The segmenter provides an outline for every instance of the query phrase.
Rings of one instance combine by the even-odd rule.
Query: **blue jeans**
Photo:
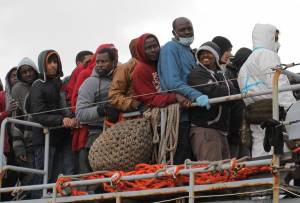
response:
[[[49,147],[49,151],[48,172],[48,183],[51,183],[56,182],[58,175],[62,174],[66,175],[70,175],[74,174],[74,168],[73,155],[71,147],[71,143],[67,144],[68,145],[58,147],[52,146]],[[34,150],[35,168],[41,170],[43,170],[44,166],[44,155],[45,147],[43,146],[36,146]],[[43,182],[43,176],[37,175],[35,177],[35,184],[42,184]],[[37,191],[39,192],[34,192],[33,197],[36,198],[40,198],[41,196],[41,191]]]

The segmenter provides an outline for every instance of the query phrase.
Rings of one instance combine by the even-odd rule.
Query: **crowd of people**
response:
[[[271,154],[265,151],[263,145],[264,131],[258,123],[247,123],[251,131],[250,144],[243,141],[244,116],[248,106],[272,98],[268,95],[214,104],[210,104],[209,99],[218,97],[263,90],[272,87],[272,75],[270,67],[276,67],[281,63],[278,55],[279,43],[279,31],[275,26],[267,24],[256,24],[252,32],[253,49],[241,48],[232,56],[232,44],[226,37],[218,36],[204,43],[197,49],[190,48],[194,38],[193,22],[183,16],[174,20],[172,24],[173,39],[161,46],[159,40],[154,34],[146,33],[130,41],[129,47],[132,58],[125,63],[118,62],[118,49],[112,44],[101,44],[94,53],[90,51],[80,51],[76,57],[76,66],[71,75],[63,79],[63,69],[59,54],[54,50],[45,50],[38,55],[38,66],[29,58],[25,57],[6,74],[5,91],[1,83],[0,101],[1,123],[7,116],[41,124],[50,128],[49,171],[49,182],[54,182],[59,174],[87,173],[91,171],[88,160],[89,149],[94,141],[107,126],[115,125],[121,118],[123,113],[138,111],[142,113],[147,109],[157,107],[162,108],[174,103],[180,103],[180,119],[178,141],[174,159],[174,164],[182,164],[187,159],[198,161],[206,160],[211,161],[247,156],[256,157]],[[43,169],[44,165],[45,136],[42,129],[15,124],[10,124],[6,130],[4,154],[8,163],[24,167]],[[42,176],[29,174],[12,175],[8,173],[6,185],[15,184],[15,179],[19,180],[21,185],[42,184]],[[279,95],[279,104],[286,109],[296,101],[292,92],[286,92]],[[290,84],[287,76],[280,76],[279,85]],[[40,193],[27,193],[25,198],[39,197]]]

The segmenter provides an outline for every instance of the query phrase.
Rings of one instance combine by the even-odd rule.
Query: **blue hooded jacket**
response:
[[[165,44],[160,51],[160,55],[158,63],[158,73],[159,73],[161,89],[164,90],[173,90],[186,97],[192,101],[195,101],[197,97],[201,96],[202,93],[191,87],[187,85],[187,77],[191,70],[196,67],[196,61],[191,49],[187,46],[183,46],[173,39],[173,40]]]

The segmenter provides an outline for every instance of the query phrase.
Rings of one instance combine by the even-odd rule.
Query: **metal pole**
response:
[[[3,167],[3,171],[8,170],[20,172],[25,173],[30,173],[44,175],[44,171],[43,170],[39,170],[30,168],[20,167],[11,165],[7,165]]]
[[[83,180],[67,182],[63,184],[69,186],[71,187],[78,186],[80,186],[91,185],[100,183],[109,182],[111,181],[111,178],[103,178],[101,179]],[[136,175],[124,176],[122,176],[120,180],[125,180],[129,181],[139,179],[146,179],[156,177],[161,177],[165,176],[165,172],[161,172],[157,173],[153,173]],[[246,167],[257,166],[267,165],[271,165],[272,160],[270,159],[266,159],[262,160],[252,161],[247,162],[243,162],[239,163]],[[190,169],[185,169],[181,170],[178,174],[183,175],[188,175],[190,172],[197,173],[213,171],[215,169],[211,168],[207,169],[201,168],[192,168]],[[224,170],[228,169],[232,166],[228,163],[220,166],[220,169]],[[68,176],[63,176],[66,177],[70,177]]]
[[[45,138],[45,143],[44,160],[44,169],[43,184],[47,184],[48,182],[48,173],[49,157],[49,140],[50,132],[48,128],[44,128]],[[47,194],[47,189],[43,189],[43,196],[45,197]]]
[[[291,76],[296,82],[300,82],[300,75],[287,70],[282,70],[282,74],[289,76]]]
[[[5,132],[6,124],[8,120],[7,118],[3,120],[1,124],[0,141],[0,174],[2,173],[3,167],[3,158],[2,154],[5,154],[3,153],[4,149],[4,142]],[[0,176],[0,180],[2,179]]]
[[[2,179],[4,175],[5,171],[4,169],[3,171],[3,161],[4,141],[5,131],[7,120],[7,118],[3,120],[1,124],[0,135],[0,190],[2,187]],[[1,195],[0,197],[0,202],[1,200]]]
[[[56,185],[54,185],[52,189],[53,192],[52,197],[52,203],[56,203],[57,194]]]
[[[116,199],[116,203],[121,203],[122,201],[121,200],[121,196],[117,196]]]
[[[281,73],[281,69],[276,69],[275,73],[273,77],[273,85],[272,99],[273,115],[273,119],[275,120],[279,120],[279,109],[278,90],[278,80]],[[272,164],[275,169],[275,171],[274,170],[272,174],[273,174],[273,203],[278,203],[279,201],[279,173],[276,169],[277,168],[279,167],[280,163],[280,157],[274,153],[274,147],[272,147],[273,149],[273,155]]]
[[[246,94],[238,94],[227,96],[220,97],[216,98],[209,99],[209,103],[212,104],[219,103],[227,101],[239,100],[245,98],[259,96],[263,95],[272,94],[273,90],[271,89],[268,89],[257,92],[251,92],[251,91]],[[291,91],[295,90],[300,89],[300,84],[295,84],[297,85],[284,86],[279,88],[279,92],[290,91]],[[197,106],[197,104],[195,103],[191,104],[194,106]]]
[[[26,125],[29,126],[42,128],[43,126],[37,123],[26,121],[11,118],[7,118],[3,120],[1,124],[0,135],[0,189],[2,186],[2,178],[1,174],[4,173],[3,166],[3,159],[2,155],[4,150],[4,140],[5,134],[6,124],[10,122],[10,123],[14,123],[22,125]],[[16,167],[10,166],[6,166],[6,169],[16,169]],[[39,171],[35,171],[35,172],[40,173]]]
[[[153,196],[174,194],[185,193],[189,192],[189,186],[180,186],[178,187],[174,187],[157,189],[139,190],[123,192],[95,194],[78,196],[60,197],[56,202],[82,202],[93,201],[110,199],[115,200],[118,195],[123,199],[141,197],[146,197]],[[244,187],[256,187],[263,186],[272,187],[273,182],[273,178],[263,178],[261,179],[256,179],[240,181],[226,182],[213,184],[199,185],[194,185],[194,191],[199,192],[216,190],[221,188],[225,190],[228,189]],[[239,202],[238,200],[234,202]]]
[[[3,193],[12,192],[16,190],[29,191],[45,189],[50,189],[54,187],[55,187],[55,183],[53,183],[44,185],[43,184],[35,185],[22,186],[16,187],[10,187],[0,188],[0,193]]]
[[[194,185],[195,183],[194,174],[191,170],[190,172],[189,179],[189,203],[194,203]],[[188,168],[191,169],[191,167]]]

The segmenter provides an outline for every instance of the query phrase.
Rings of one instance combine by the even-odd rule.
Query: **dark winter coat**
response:
[[[65,107],[66,102],[62,99],[60,91],[61,84],[60,77],[63,76],[61,63],[58,55],[55,51],[51,50],[46,50],[40,54],[38,59],[39,69],[40,73],[44,76],[44,80],[40,79],[35,81],[32,85],[28,99],[27,111],[32,114],[33,120],[35,122],[37,122],[44,126],[49,127],[60,127],[62,128],[54,129],[50,130],[50,144],[55,146],[62,145],[66,142],[70,142],[70,134],[68,129],[62,127],[63,123],[63,118],[68,116],[65,111],[59,110],[55,110]],[[58,57],[58,73],[56,78],[52,79],[47,78],[45,72],[46,62],[46,58],[51,54],[56,54]],[[43,129],[37,128],[33,128],[33,145],[44,145],[44,136]]]
[[[188,77],[188,84],[192,86],[198,85],[193,87],[204,94],[208,95],[209,98],[213,98],[235,94],[238,93],[237,92],[232,83],[228,81],[224,74],[221,70],[214,72],[211,71],[199,64],[197,68],[191,71]],[[229,124],[231,103],[228,102],[212,105],[208,111],[205,107],[196,107],[191,109],[191,120],[192,124],[200,127],[217,129],[228,133],[229,128]]]

